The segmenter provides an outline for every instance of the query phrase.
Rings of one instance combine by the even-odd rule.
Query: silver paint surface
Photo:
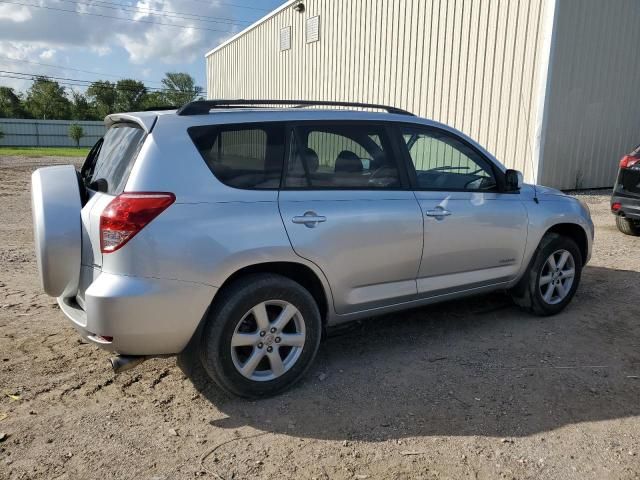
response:
[[[182,117],[171,112],[116,115],[107,118],[107,124],[122,120],[138,122],[149,132],[128,180],[125,191],[173,192],[177,200],[122,248],[106,255],[99,252],[99,216],[113,197],[95,192],[79,214],[70,204],[52,216],[77,215],[77,231],[61,222],[61,232],[43,241],[59,242],[68,235],[74,238],[63,256],[77,273],[76,286],[59,298],[60,306],[82,335],[100,346],[123,354],[142,355],[177,353],[183,349],[203,319],[219,288],[235,273],[244,268],[272,262],[285,262],[305,266],[318,278],[327,299],[325,322],[329,325],[454,298],[511,287],[520,279],[545,232],[557,223],[577,224],[585,231],[590,255],[594,229],[588,212],[577,200],[551,189],[536,187],[538,202],[533,187],[525,184],[519,193],[495,193],[400,191],[267,191],[234,189],[219,182],[207,167],[188,135],[187,128],[196,125],[306,120],[356,120],[397,122],[436,126],[457,134],[477,147],[503,172],[505,167],[477,143],[452,128],[417,117],[369,112],[291,109],[245,109]],[[311,225],[293,220],[308,213],[326,219]],[[112,343],[97,342],[95,335],[114,336]],[[435,216],[427,213],[439,207],[451,215]],[[58,266],[64,278],[71,273]]]

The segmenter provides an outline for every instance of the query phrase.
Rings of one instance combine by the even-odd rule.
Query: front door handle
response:
[[[325,222],[328,219],[324,216],[317,215],[317,213],[312,211],[307,211],[301,216],[297,216],[293,217],[292,222],[295,224],[303,224],[309,228],[313,228],[319,223]]]
[[[451,212],[447,210],[442,207],[439,206],[434,209],[431,210],[427,210],[425,213],[426,216],[440,218],[451,215]]]

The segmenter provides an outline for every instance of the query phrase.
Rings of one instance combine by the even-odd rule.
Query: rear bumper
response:
[[[627,218],[636,220],[640,220],[640,196],[628,195],[621,195],[616,193],[612,196],[611,200],[611,204],[616,203],[620,203],[621,207],[617,212],[613,212],[617,215],[621,215]]]
[[[58,303],[65,314],[83,338],[107,350],[127,355],[150,355],[173,354],[181,352],[185,347],[198,326],[213,298],[217,289],[208,285],[174,280],[134,277],[110,274],[94,269],[93,280],[84,293],[84,309],[72,298],[58,298]],[[104,337],[112,337],[111,341],[105,340]]]

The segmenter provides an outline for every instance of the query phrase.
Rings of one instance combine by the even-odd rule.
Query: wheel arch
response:
[[[553,225],[546,230],[545,235],[549,233],[553,233],[570,238],[578,244],[582,258],[582,267],[586,264],[588,257],[588,252],[589,246],[587,233],[582,226],[576,223],[559,223]]]
[[[589,246],[588,235],[585,229],[579,223],[569,222],[560,222],[537,230],[539,237],[535,236],[532,240],[532,244],[528,246],[523,267],[512,287],[515,291],[520,291],[523,284],[526,280],[527,273],[535,260],[536,254],[545,236],[550,233],[553,233],[570,238],[576,242],[580,251],[582,258],[582,268],[587,263],[589,251]]]
[[[318,306],[324,327],[332,313],[331,307],[332,303],[332,297],[328,286],[319,275],[321,275],[305,264],[291,261],[272,261],[248,265],[238,269],[228,276],[219,288],[219,292],[232,283],[246,275],[260,273],[267,273],[278,274],[288,278],[298,283],[308,290],[316,302]]]

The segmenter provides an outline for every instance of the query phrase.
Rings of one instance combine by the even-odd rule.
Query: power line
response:
[[[256,7],[246,6],[235,4],[220,2],[217,3],[221,5],[252,10],[265,11],[267,12],[272,10],[268,9]],[[193,1],[197,1],[200,3],[205,3],[210,4],[210,2],[205,0],[191,0]]]
[[[38,80],[35,78],[25,77],[21,76],[11,75],[0,73],[0,78],[8,78],[34,82]],[[56,83],[67,86],[87,87],[88,85],[80,83],[61,81],[57,80]],[[107,88],[106,86],[102,86],[98,85],[97,88],[104,87],[102,88]],[[129,88],[124,88],[124,90],[134,90]]]
[[[37,77],[43,77],[49,80],[53,80],[61,84],[84,87],[88,87],[93,85],[97,88],[110,88],[105,85],[97,84],[93,81],[61,77],[47,76],[24,72],[19,72],[0,70],[0,77],[17,79],[35,82],[37,81]],[[145,89],[151,92],[171,92],[172,90],[167,88],[153,87],[149,87],[143,84]],[[138,89],[126,86],[127,85],[122,85],[118,88],[125,90],[137,91]],[[203,91],[197,90],[190,90],[183,93],[204,93]]]
[[[166,11],[144,7],[139,7],[101,0],[95,0],[91,2],[85,2],[73,0],[59,0],[76,5],[91,6],[99,8],[110,9],[118,11],[141,13],[168,18],[186,19],[232,26],[238,26],[243,27],[250,23],[245,21],[237,21],[230,19],[185,12]]]
[[[16,79],[33,82],[37,81],[37,79],[36,78],[32,78],[12,75],[0,73],[0,78],[7,78]],[[72,86],[76,86],[87,87],[87,85],[78,83],[62,81],[57,81],[56,83],[63,85]]]
[[[0,78],[8,78],[22,80],[27,81],[34,82],[38,79],[10,75],[0,74]],[[55,82],[67,86],[73,86],[86,87],[86,85],[72,82],[60,81]],[[207,97],[207,93],[204,91],[187,91],[179,93],[193,93]],[[121,87],[121,89],[127,90],[131,90],[133,89],[125,88]],[[150,93],[158,93],[153,91]]]
[[[0,73],[17,75],[21,75],[29,77],[44,77],[48,79],[69,81],[74,82],[81,82],[86,84],[86,86],[89,86],[97,81],[78,79],[39,74],[36,74],[28,72],[20,72],[0,70]],[[164,90],[164,88],[158,87],[146,87],[147,89],[152,90]]]
[[[184,25],[180,25],[169,23],[156,22],[126,18],[101,14],[62,9],[41,5],[26,4],[18,2],[14,2],[6,0],[0,0],[0,3],[13,4],[28,7],[39,8],[56,11],[71,13],[79,15],[87,15],[105,18],[108,18],[136,23],[144,23],[148,24],[169,26],[177,28],[202,30],[226,33],[234,33],[230,30],[222,30],[209,28]]]
[[[70,70],[79,72],[92,74],[120,79],[125,79],[128,77],[125,75],[117,75],[99,72],[80,69],[71,67],[56,65],[49,64],[27,60],[21,59],[15,59],[4,55],[0,55],[0,57],[4,58],[12,62],[20,62],[32,64],[62,70]],[[154,80],[147,80],[148,83],[152,83],[161,84],[162,82]]]
[[[253,22],[232,18],[224,17],[220,17],[213,15],[205,15],[194,13],[186,12],[182,12],[168,11],[146,7],[139,7],[132,5],[124,4],[120,3],[108,2],[105,0],[95,0],[104,3],[111,3],[112,5],[128,7],[130,8],[145,9],[165,13],[169,13],[187,15],[194,15],[200,17],[215,19],[228,22],[233,25],[240,24],[250,24]],[[203,3],[211,4],[210,2],[204,1]]]

